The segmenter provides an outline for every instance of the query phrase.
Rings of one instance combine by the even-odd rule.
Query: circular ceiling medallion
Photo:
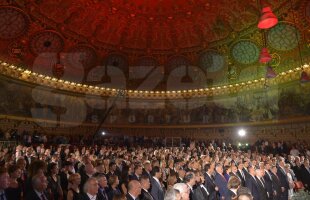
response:
[[[0,38],[3,39],[13,39],[21,36],[27,31],[29,24],[29,20],[27,15],[25,15],[23,11],[17,8],[8,6],[4,6],[0,7]]]
[[[253,42],[248,40],[243,40],[238,42],[232,47],[232,51],[231,52],[234,59],[241,64],[251,64],[257,61],[259,57],[259,49],[257,45]]]
[[[298,42],[300,38],[300,34],[298,29],[292,25],[290,24],[281,22],[281,23],[274,27],[268,32],[267,39],[270,46],[277,50],[284,51],[292,50],[298,46]]]
[[[57,32],[53,31],[43,31],[38,33],[31,38],[30,44],[30,48],[33,53],[37,55],[43,53],[57,53],[62,51],[64,46],[64,42],[61,36]]]
[[[93,67],[96,63],[97,59],[97,57],[95,49],[89,46],[85,45],[79,45],[70,49],[67,56],[70,63],[77,63],[85,68]]]
[[[225,57],[216,51],[212,50],[209,50],[204,52],[200,55],[199,62],[199,66],[207,72],[215,72],[219,71],[223,68],[225,64]]]

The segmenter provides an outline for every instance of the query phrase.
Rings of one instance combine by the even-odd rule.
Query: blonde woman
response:
[[[68,181],[69,183],[68,187],[67,200],[79,200],[80,193],[79,188],[79,186],[81,182],[81,178],[79,174],[77,173],[73,174],[72,173],[69,177]]]

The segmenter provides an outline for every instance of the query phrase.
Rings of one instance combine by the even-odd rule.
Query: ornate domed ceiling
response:
[[[193,65],[197,67],[189,74],[205,74],[206,78],[196,78],[203,87],[211,78],[216,83],[224,83],[253,77],[252,69],[257,69],[259,52],[263,44],[261,32],[256,27],[260,13],[256,0],[151,0],[36,0],[16,1],[0,0],[0,49],[1,58],[17,64],[25,65],[31,69],[44,73],[51,73],[57,63],[65,66],[65,72],[60,72],[57,76],[64,78],[78,77],[76,81],[85,82],[91,76],[98,75],[98,66],[106,66],[111,65],[124,71],[126,76],[139,76],[130,66],[162,66],[160,72],[166,75],[172,71],[175,66]],[[306,0],[289,0],[267,1],[263,3],[272,7],[280,21],[279,25],[267,32],[267,43],[274,59],[273,66],[282,66],[276,70],[281,71],[294,66],[288,61],[290,57],[295,57],[299,54],[296,50],[299,42],[303,40],[306,45],[309,39],[310,3]],[[306,46],[304,52],[308,55],[310,49]],[[264,72],[257,70],[256,77]],[[140,83],[132,83],[135,88]]]

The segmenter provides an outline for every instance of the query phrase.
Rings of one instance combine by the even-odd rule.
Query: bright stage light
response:
[[[246,131],[244,129],[240,129],[238,132],[238,134],[240,137],[244,137],[246,135]]]
[[[103,131],[101,133],[102,136],[106,135],[106,133],[107,132]]]

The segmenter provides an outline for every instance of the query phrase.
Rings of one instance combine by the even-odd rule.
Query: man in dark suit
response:
[[[246,181],[248,175],[250,175],[248,170],[249,164],[249,162],[248,161],[244,161],[243,164],[243,170],[242,168],[245,178]]]
[[[104,200],[108,200],[108,192],[107,194],[108,186],[106,176],[102,174],[97,174],[95,178],[97,179],[99,187],[98,192],[97,194],[99,199]]]
[[[134,168],[134,173],[133,175],[129,175],[129,180],[137,180],[139,181],[140,179],[141,174],[142,176],[143,169],[141,165],[137,164],[136,164]]]
[[[154,200],[160,200],[164,199],[164,192],[160,181],[159,181],[162,176],[162,173],[159,167],[158,166],[154,166],[156,167],[153,167],[151,174],[153,176],[151,180],[151,195],[153,196]]]
[[[139,200],[139,196],[141,193],[141,185],[139,181],[135,180],[131,180],[128,185],[128,193],[126,195],[126,199],[129,200]]]
[[[97,182],[96,178],[91,177],[85,182],[84,189],[84,193],[81,194],[81,200],[101,200],[98,194],[99,185],[98,184],[98,180]]]
[[[45,192],[46,189],[48,184],[47,179],[44,175],[38,174],[39,175],[35,175],[32,179],[32,187],[31,191],[28,192],[26,196],[25,200],[48,200],[49,198],[49,197]]]
[[[244,167],[242,162],[241,160],[238,164],[238,169],[236,173],[241,181],[241,186],[245,187],[243,186],[245,186],[245,182],[246,178],[243,170]]]
[[[92,177],[92,176],[95,172],[94,165],[93,167],[92,163],[89,163],[85,164],[85,172],[81,173],[81,179],[80,190],[83,191],[83,189],[84,185],[89,178]]]
[[[258,186],[258,184],[255,177],[256,174],[255,169],[253,166],[249,166],[248,171],[249,171],[249,175],[247,176],[246,183],[246,187],[250,190],[253,197],[253,200],[259,200],[260,198]]]
[[[7,189],[9,185],[9,175],[6,168],[2,167],[0,167],[0,199],[8,200],[8,198],[6,194],[5,193],[5,189]]]
[[[273,191],[273,199],[276,200],[280,200],[281,189],[281,185],[279,177],[277,175],[277,168],[274,164],[271,168],[272,185]]]
[[[310,189],[310,170],[309,161],[307,158],[304,162],[304,166],[302,170],[301,171],[302,179],[301,179],[305,187],[308,191],[309,193]]]
[[[262,200],[267,200],[268,198],[268,196],[266,188],[266,184],[264,180],[263,181],[263,176],[264,172],[263,169],[256,169],[256,181],[258,186],[259,194],[259,199]]]
[[[186,183],[188,187],[190,190],[189,189],[190,193],[189,195],[190,199],[190,200],[194,200],[194,188],[196,181],[195,176],[193,172],[189,172],[185,175],[184,179],[184,183]]]
[[[181,166],[178,171],[178,174],[177,183],[183,183],[184,181],[184,177],[186,172],[185,171]]]
[[[218,188],[219,188],[220,198],[225,198],[225,196],[227,193],[228,188],[227,187],[227,181],[223,175],[223,168],[221,164],[217,164],[216,167],[215,183]]]
[[[206,164],[205,167],[205,172],[206,170],[205,177],[205,183],[204,185],[207,189],[210,194],[209,193],[209,198],[210,200],[214,200],[217,199],[217,194],[218,188],[215,183],[214,181],[214,177],[213,176],[215,164],[213,163],[211,164]]]
[[[194,199],[197,200],[209,200],[209,194],[210,196],[209,192],[205,186],[204,187],[205,180],[204,176],[200,176],[199,179],[196,175],[197,186],[194,190]]]
[[[151,177],[152,166],[150,162],[151,161],[145,161],[144,165],[144,169],[143,170],[142,175],[146,175],[150,178],[148,179],[151,180],[152,176]]]
[[[63,164],[63,168],[59,174],[60,180],[60,185],[64,193],[64,197],[65,199],[68,191],[68,178],[70,174],[72,174],[72,172],[70,170],[70,168],[73,168],[73,166],[72,162],[66,161]]]
[[[141,193],[139,197],[140,200],[154,200],[154,199],[151,194],[150,194],[148,190],[150,189],[150,181],[148,176],[146,175],[142,175],[140,178],[140,182],[142,189],[141,188]]]
[[[272,176],[270,170],[270,164],[267,162],[265,162],[264,165],[265,170],[265,174],[263,178],[264,178],[266,188],[268,195],[268,200],[272,200],[273,198],[273,192],[274,194],[273,190],[272,181]]]
[[[277,175],[279,178],[281,185],[281,190],[280,199],[283,200],[287,200],[288,198],[288,193],[289,185],[286,173],[284,168],[285,162],[284,163],[284,158],[280,157],[282,158],[279,158],[279,165],[277,171]]]

